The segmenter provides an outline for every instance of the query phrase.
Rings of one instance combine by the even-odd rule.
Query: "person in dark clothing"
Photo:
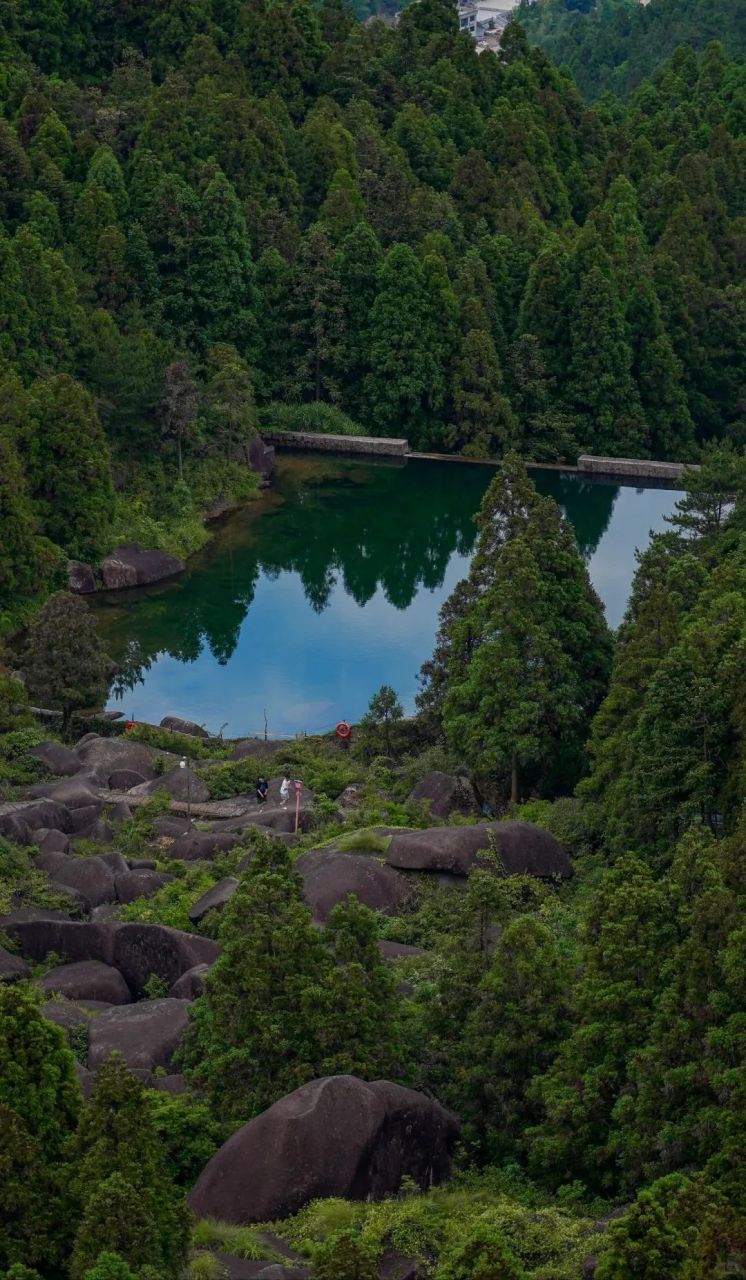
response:
[[[268,791],[268,782],[264,777],[260,777],[256,786],[256,791],[257,803],[261,805],[266,802]]]

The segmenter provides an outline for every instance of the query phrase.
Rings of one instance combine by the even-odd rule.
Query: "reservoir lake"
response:
[[[263,735],[277,736],[328,731],[340,720],[357,721],[382,683],[394,686],[408,714],[414,709],[418,669],[431,653],[441,604],[467,571],[476,536],[473,516],[495,472],[494,467],[422,460],[396,462],[279,455],[271,490],[226,519],[180,578],[151,588],[103,595],[94,603],[102,640],[119,669],[107,706],[133,719],[157,723],[166,715],[181,715],[229,737]],[[646,547],[651,531],[661,531],[679,496],[677,490],[621,485],[570,472],[539,468],[530,473],[539,491],[555,498],[571,524],[612,628],[622,620],[636,564],[635,551]]]

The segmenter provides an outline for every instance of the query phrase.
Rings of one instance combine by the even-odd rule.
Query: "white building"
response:
[[[499,37],[510,19],[514,5],[510,0],[458,0],[459,24],[461,30],[469,33],[475,41],[480,52],[490,49],[495,50],[499,45]]]

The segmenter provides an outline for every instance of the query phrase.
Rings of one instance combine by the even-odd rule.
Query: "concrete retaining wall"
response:
[[[262,437],[266,443],[281,449],[306,450],[339,454],[352,454],[375,455],[405,458],[409,452],[408,442],[404,439],[353,436],[307,432],[285,431],[262,431]]]
[[[577,463],[578,472],[643,480],[648,479],[674,481],[680,480],[686,469],[699,469],[695,467],[688,468],[687,464],[679,463],[640,459],[615,458],[589,455],[579,455]]]

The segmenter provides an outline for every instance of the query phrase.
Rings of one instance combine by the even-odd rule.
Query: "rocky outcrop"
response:
[[[81,771],[83,764],[75,752],[58,742],[48,741],[31,748],[29,755],[41,762],[55,777],[72,776]]]
[[[113,953],[113,963],[120,969],[136,997],[143,997],[148,978],[154,974],[170,988],[182,974],[200,963],[212,964],[219,954],[220,949],[217,943],[209,939],[158,924],[127,923],[115,929]]]
[[[135,771],[147,780],[153,779],[155,775],[152,750],[143,744],[122,737],[108,738],[89,735],[75,747],[76,752],[88,768],[97,770],[107,782],[115,771],[125,769]]]
[[[101,572],[104,589],[115,590],[147,585],[172,578],[182,573],[186,567],[183,561],[163,551],[144,550],[134,543],[117,547],[114,552],[102,561]]]
[[[203,727],[191,721],[172,716],[165,716],[160,723],[160,727],[176,733],[197,737],[203,739],[208,739],[210,735]]]
[[[189,917],[193,924],[199,925],[203,918],[212,910],[222,911],[240,884],[237,878],[228,876],[221,880],[199,898],[189,910]]]
[[[20,952],[25,958],[38,962],[44,960],[51,952],[68,961],[88,960],[93,959],[109,964],[113,964],[115,926],[110,924],[72,921],[51,912],[29,912],[17,911],[0,919],[0,927],[18,944]]]
[[[240,1224],[289,1217],[315,1198],[338,1197],[355,1200],[377,1200],[396,1193],[404,1176],[411,1178],[423,1189],[440,1182],[449,1175],[451,1153],[459,1132],[455,1118],[435,1101],[419,1093],[386,1081],[367,1083],[353,1076],[333,1076],[311,1082],[288,1095],[232,1135],[209,1162],[190,1195],[190,1205],[196,1215]]]
[[[6,839],[17,845],[26,846],[32,843],[31,828],[22,815],[27,806],[15,805],[4,806],[4,811],[0,808],[0,835]]]
[[[546,830],[529,823],[508,821],[480,825],[444,827],[398,833],[392,836],[387,855],[388,864],[398,869],[412,871],[441,872],[464,876],[481,861],[487,866],[492,865],[487,853],[493,848],[497,858],[495,869],[509,875],[532,875],[542,878],[567,878],[574,874],[569,857],[557,840]]]
[[[42,991],[59,994],[69,1000],[81,1000],[101,1002],[111,1005],[123,1005],[131,1003],[132,995],[121,973],[112,966],[95,960],[91,960],[62,965],[51,970],[42,977],[40,984]]]
[[[189,830],[175,839],[173,844],[169,850],[169,857],[186,861],[194,861],[210,859],[217,853],[230,851],[240,844],[240,834],[220,831],[200,832],[193,830]]]
[[[96,591],[98,587],[93,569],[89,564],[73,560],[68,563],[68,586],[70,591],[77,594],[89,594]]]
[[[182,975],[173,985],[168,993],[170,997],[181,999],[192,1000],[199,998],[204,992],[204,979],[210,968],[210,964],[201,964],[195,966]]]
[[[343,853],[320,849],[303,854],[294,865],[303,880],[304,896],[313,913],[314,920],[323,924],[335,905],[346,900],[349,895],[354,895],[368,907],[388,915],[398,915],[413,899],[413,890],[406,877],[373,857],[363,854]]]
[[[427,804],[432,817],[446,819],[454,813],[460,813],[464,815],[477,815],[479,810],[473,788],[468,778],[460,775],[454,775],[438,771],[434,771],[425,775],[414,787],[409,797],[411,801],[421,801]]]
[[[116,900],[114,877],[111,869],[100,857],[78,858],[58,853],[42,854],[37,863],[41,869],[46,870],[53,882],[72,890],[83,898],[89,910],[102,904]]]
[[[191,768],[177,766],[153,781],[136,786],[130,790],[129,795],[134,799],[146,798],[158,791],[164,791],[174,799],[185,803],[190,802],[195,804],[207,802],[210,797],[209,789],[203,778]]]
[[[275,450],[273,446],[266,444],[259,435],[252,437],[248,445],[247,452],[249,465],[253,471],[260,475],[263,479],[268,480],[271,476],[275,467]]]
[[[14,982],[28,977],[30,972],[28,966],[21,957],[13,954],[0,945],[0,983]]]
[[[118,791],[128,791],[148,781],[141,773],[135,770],[127,768],[115,769],[108,777],[108,782],[110,789]]]
[[[93,1071],[100,1069],[114,1053],[120,1054],[128,1068],[151,1071],[158,1067],[168,1068],[187,1026],[189,1001],[165,998],[109,1009],[90,1023],[88,1068]]]
[[[138,899],[151,897],[174,877],[154,870],[141,869],[139,870],[129,870],[115,876],[115,889],[117,900],[123,904],[128,904]]]
[[[54,853],[67,854],[70,849],[70,842],[69,837],[62,832],[52,830],[40,829],[35,832],[34,842],[40,850],[41,854]]]

